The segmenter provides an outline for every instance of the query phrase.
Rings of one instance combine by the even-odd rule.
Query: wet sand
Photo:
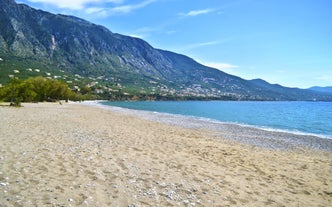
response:
[[[242,137],[249,132],[244,127],[231,133],[227,128],[222,130],[208,129],[186,128],[144,119],[140,117],[80,104],[68,104],[40,103],[38,104],[24,104],[22,108],[0,107],[0,206],[329,206],[332,202],[332,152],[308,146],[281,148],[256,145],[238,140],[235,137]],[[270,138],[281,135],[266,132]]]

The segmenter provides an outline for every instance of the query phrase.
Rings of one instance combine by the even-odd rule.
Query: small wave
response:
[[[307,147],[321,150],[332,151],[332,139],[327,136],[280,129],[268,128],[270,127],[254,126],[245,124],[230,122],[224,122],[208,118],[166,113],[154,111],[147,111],[124,108],[116,106],[112,106],[98,102],[87,103],[87,104],[108,110],[121,113],[128,115],[133,115],[148,120],[186,128],[203,129],[211,130],[215,132],[217,137],[238,141],[251,145],[261,147],[275,149],[290,149],[300,147]]]
[[[100,107],[109,109],[115,111],[121,112],[132,115],[137,115],[143,118],[168,124],[180,126],[188,128],[204,128],[218,130],[218,126],[229,125],[234,125],[247,128],[251,128],[265,131],[270,132],[284,133],[297,135],[308,136],[313,136],[326,139],[332,139],[332,136],[327,135],[304,132],[296,130],[285,129],[281,129],[270,127],[265,126],[251,125],[243,123],[222,121],[214,119],[202,117],[186,115],[166,113],[162,112],[154,111],[141,110],[131,109],[115,106],[107,105],[100,101],[95,101],[88,104],[91,105],[95,105]]]
[[[236,125],[242,127],[253,128],[270,132],[276,132],[292,134],[298,135],[309,136],[313,136],[322,138],[327,139],[332,139],[332,136],[327,135],[323,134],[312,133],[299,131],[300,130],[280,129],[271,127],[255,125],[251,125],[237,122],[226,122],[208,118],[191,116],[187,116],[193,119],[198,119],[196,120],[202,121],[209,122],[213,124],[230,125]]]

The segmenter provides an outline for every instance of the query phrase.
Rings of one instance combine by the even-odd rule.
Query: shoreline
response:
[[[124,108],[115,106],[106,105],[99,103],[103,101],[88,101],[81,104],[97,107],[104,109],[131,115],[137,116],[144,119],[170,125],[193,129],[211,130],[216,132],[216,138],[221,137],[247,144],[266,148],[283,150],[299,148],[308,148],[332,152],[332,138],[321,135],[299,132],[293,132],[285,130],[269,128],[227,122],[223,122],[212,120],[206,118],[194,117],[165,113],[149,111]]]
[[[149,120],[136,116],[77,103],[66,103],[62,104],[48,103],[28,104],[24,103],[22,108],[0,107],[0,204],[6,206],[274,206],[329,206],[332,201],[332,170],[332,152],[311,149],[292,149],[282,150],[253,146],[229,139],[225,139],[211,130],[180,127]],[[244,131],[235,131],[239,134]]]

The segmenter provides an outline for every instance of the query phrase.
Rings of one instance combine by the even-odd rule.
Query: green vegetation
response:
[[[1,91],[3,100],[15,101],[36,101],[61,98],[56,96],[54,97],[37,90],[33,84],[22,81],[32,77],[43,76],[53,83],[57,80],[67,84],[73,95],[72,100],[100,99],[109,100],[230,100],[282,101],[313,100],[332,101],[332,94],[294,88],[287,88],[261,80],[255,80],[249,81],[200,64],[191,58],[168,51],[156,49],[143,40],[113,33],[105,28],[75,17],[48,13],[15,3],[15,1],[1,1],[0,25],[0,87],[5,86]],[[22,34],[25,38],[16,38],[17,34]],[[22,18],[17,18],[18,12]]]
[[[23,102],[39,102],[48,101],[67,100],[70,98],[76,98],[77,95],[72,92],[65,83],[57,80],[52,80],[42,77],[36,77],[32,78],[29,78],[25,80],[16,79],[14,78],[9,81],[9,84],[2,88],[0,88],[0,100],[11,102],[11,104],[15,106],[19,106]]]
[[[216,99],[220,100],[220,97],[210,97],[208,98],[204,97],[200,97],[188,96],[184,97],[168,95],[152,94],[147,94],[137,93],[129,94],[120,90],[111,93],[109,92],[105,92],[97,94],[93,91],[95,87],[82,87],[78,90],[71,90],[67,84],[59,80],[42,77],[38,76],[39,77],[33,77],[23,80],[16,78],[10,79],[8,84],[0,88],[0,101],[10,102],[12,106],[20,106],[22,102],[45,102],[43,101],[53,102],[61,100],[69,100],[69,99],[74,101],[103,99],[104,100],[212,100]],[[232,100],[231,97],[224,97],[224,100]]]

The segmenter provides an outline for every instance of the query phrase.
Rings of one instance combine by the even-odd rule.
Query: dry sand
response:
[[[41,103],[37,104],[23,104],[23,108],[0,107],[0,206],[326,206],[332,206],[332,152],[306,149],[277,150],[249,145],[216,137],[214,131],[181,128],[107,110],[79,104],[64,104]]]

